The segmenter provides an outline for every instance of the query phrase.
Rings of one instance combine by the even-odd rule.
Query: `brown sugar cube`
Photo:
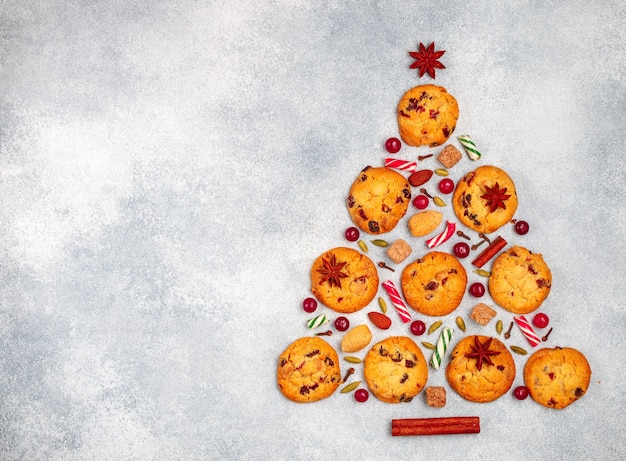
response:
[[[478,303],[473,309],[470,315],[471,318],[478,323],[484,326],[488,324],[492,318],[496,316],[496,311],[492,309],[488,306],[482,303]]]
[[[446,390],[444,387],[440,387],[430,386],[425,389],[426,393],[426,402],[428,406],[440,408],[446,406]]]
[[[400,263],[406,259],[411,253],[412,249],[407,242],[401,239],[398,239],[392,244],[388,247],[387,252],[388,257],[396,263]]]
[[[462,154],[457,148],[452,145],[448,145],[438,154],[437,158],[441,164],[448,168],[448,169],[452,167],[462,159]]]

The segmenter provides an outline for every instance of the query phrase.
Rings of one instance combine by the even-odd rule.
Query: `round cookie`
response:
[[[335,311],[343,313],[350,313],[358,311],[371,302],[378,290],[379,277],[374,263],[365,255],[353,249],[345,247],[338,247],[327,251],[321,255],[314,261],[310,273],[312,294],[322,303]]]
[[[454,255],[441,252],[433,251],[407,265],[403,271],[401,278],[401,288],[408,306],[425,315],[438,316],[447,315],[458,307],[464,295],[467,283],[467,275],[463,266]]]
[[[489,292],[493,300],[504,309],[516,314],[525,314],[536,310],[550,293],[552,278],[551,272],[541,254],[535,254],[520,246],[515,246],[500,254],[494,261],[488,283]]]
[[[370,234],[380,234],[391,231],[406,213],[411,199],[411,188],[406,178],[398,172],[385,167],[374,168],[369,166],[362,170],[350,188],[347,204],[349,213],[354,223],[361,229]]]
[[[524,368],[524,377],[525,385],[529,388],[531,397],[538,403],[548,408],[563,409],[583,396],[586,392],[590,383],[591,371],[590,365],[583,354],[576,349],[556,347],[552,349],[546,348],[538,350],[531,355]]]
[[[407,91],[402,97],[398,104],[397,115],[400,136],[405,143],[412,146],[437,146],[443,144],[455,130],[459,112],[458,104],[455,98],[442,87],[428,84],[415,87]]]
[[[515,378],[516,372],[514,359],[504,344],[496,338],[485,336],[468,336],[460,340],[452,351],[451,360],[446,369],[446,377],[449,384],[460,396],[467,400],[482,403],[494,401],[506,393],[510,388]],[[488,351],[478,358],[477,351]]]
[[[281,392],[292,401],[301,403],[314,402],[328,397],[341,385],[342,380],[337,352],[326,342],[318,337],[303,337],[291,343],[279,357],[277,375],[278,386]]]
[[[428,378],[428,369],[426,361],[420,349],[414,341],[407,337],[401,336],[391,336],[374,345],[367,354],[364,360],[364,376],[370,390],[379,400],[390,403],[410,402],[424,387]]]
[[[518,206],[518,200],[514,183],[508,174],[501,169],[494,166],[486,165],[466,174],[458,183],[453,194],[452,203],[455,214],[464,225],[478,232],[492,233],[511,220]]]

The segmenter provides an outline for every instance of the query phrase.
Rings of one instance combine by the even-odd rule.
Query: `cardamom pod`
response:
[[[347,361],[347,362],[357,364],[362,362],[363,361],[359,358],[354,356],[347,356],[343,359]]]
[[[434,171],[436,175],[444,177],[449,175],[447,174],[449,174],[447,170],[443,168],[438,169],[434,170]]]
[[[341,389],[341,393],[348,393],[354,391],[361,383],[361,381],[356,381],[347,385]]]
[[[428,349],[433,350],[437,349],[435,348],[437,347],[433,344],[428,342],[421,342],[422,345]]]
[[[439,196],[435,196],[433,199],[433,201],[437,206],[442,207],[446,206],[446,204]]]
[[[466,330],[466,326],[465,322],[463,318],[459,316],[457,316],[456,319],[456,323],[460,330],[461,329],[464,333]]]
[[[437,330],[442,324],[444,322],[440,321],[436,321],[430,326],[428,330],[428,334],[430,334]]]
[[[360,240],[359,239],[358,244],[359,248],[364,252],[368,253],[368,248],[366,243],[364,241]]]
[[[473,272],[480,276],[486,277],[490,277],[491,275],[492,274],[488,271],[480,269],[477,269],[473,271]]]
[[[523,348],[518,346],[512,345],[511,344],[510,349],[515,353],[521,355],[526,355],[527,353],[527,351]]]
[[[384,240],[380,239],[373,239],[375,240],[371,240],[371,243],[377,246],[382,247],[386,247],[388,246],[388,242]]]
[[[501,334],[503,329],[503,324],[502,320],[498,320],[496,323],[496,332],[499,334]]]
[[[382,312],[386,314],[387,310],[387,306],[385,300],[381,297],[378,298],[378,303]]]

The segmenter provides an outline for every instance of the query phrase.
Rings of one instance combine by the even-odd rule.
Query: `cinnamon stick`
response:
[[[472,262],[473,265],[480,268],[485,264],[507,245],[507,241],[500,236],[498,236],[490,243],[488,247],[483,250]]]
[[[473,417],[453,417],[396,419],[392,420],[392,436],[406,436],[429,435],[462,434],[480,433],[480,418],[471,416]]]

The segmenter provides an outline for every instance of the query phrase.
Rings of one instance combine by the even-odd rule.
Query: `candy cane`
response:
[[[455,234],[456,224],[448,221],[445,230],[440,234],[426,241],[428,248],[434,248],[440,245],[449,239]]]
[[[443,357],[447,349],[451,339],[452,335],[452,329],[446,327],[442,331],[434,352],[430,362],[434,369],[438,369],[442,363]]]
[[[329,321],[328,317],[324,314],[321,314],[307,321],[307,325],[309,329],[312,329],[317,328],[322,325],[323,325]]]
[[[385,167],[388,167],[406,171],[413,172],[417,169],[417,163],[408,161],[391,158],[385,158]]]
[[[477,149],[475,144],[472,140],[469,135],[462,135],[457,137],[462,146],[465,148],[466,152],[471,160],[477,160],[481,157],[481,153]]]
[[[402,321],[406,323],[410,321],[412,317],[400,295],[398,291],[392,281],[386,281],[382,284],[388,294]]]
[[[526,316],[520,315],[513,318],[532,347],[533,347],[540,343],[540,338],[537,336],[532,327],[525,317]]]

